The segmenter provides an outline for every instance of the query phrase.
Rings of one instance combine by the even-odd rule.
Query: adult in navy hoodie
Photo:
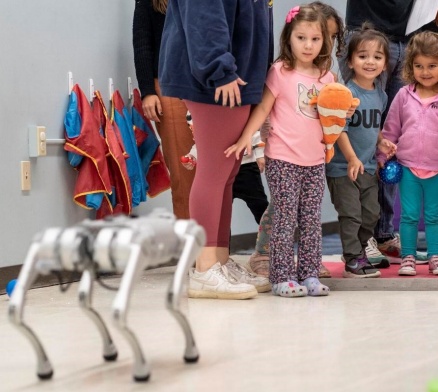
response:
[[[237,141],[248,119],[251,105],[260,103],[267,69],[270,33],[269,28],[269,9],[273,0],[169,0],[162,38],[159,63],[159,80],[163,95],[182,98],[191,113],[195,127],[195,140],[198,150],[197,169],[191,191],[189,204],[190,216],[206,229],[207,242],[196,262],[196,270],[191,272],[189,296],[196,297],[245,299],[257,295],[254,285],[258,286],[260,282],[243,271],[229,258],[229,245],[232,205],[232,186],[240,165],[240,160],[226,159],[224,152],[227,147]]]

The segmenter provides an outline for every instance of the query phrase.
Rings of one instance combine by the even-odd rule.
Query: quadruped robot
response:
[[[37,374],[40,379],[50,379],[53,374],[53,368],[40,341],[31,328],[24,323],[23,316],[26,293],[39,274],[44,275],[66,271],[81,272],[78,294],[81,308],[97,327],[103,342],[103,356],[106,361],[116,360],[118,354],[108,329],[101,317],[92,307],[92,288],[97,273],[122,273],[120,285],[112,305],[112,317],[116,326],[129,343],[134,355],[133,376],[135,381],[148,381],[150,374],[150,370],[136,336],[127,326],[127,313],[133,284],[144,268],[160,266],[174,258],[178,258],[176,269],[167,293],[166,306],[182,328],[186,341],[184,360],[188,363],[197,362],[199,355],[189,322],[179,308],[183,285],[189,269],[205,243],[206,238],[204,229],[192,220],[176,220],[174,215],[163,210],[155,210],[148,216],[136,218],[118,216],[103,220],[85,220],[74,226],[67,228],[49,228],[36,235],[29,249],[10,300],[9,309],[9,319],[24,335],[31,343],[37,356]]]

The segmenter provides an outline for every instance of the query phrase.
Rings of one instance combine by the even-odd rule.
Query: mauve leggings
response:
[[[226,158],[224,153],[225,149],[236,142],[241,134],[250,114],[250,105],[239,107],[231,108],[218,105],[204,104],[186,100],[185,103],[193,118],[196,145],[198,153],[196,171],[189,198],[190,217],[206,229],[207,239],[206,247],[229,247],[232,206],[232,187],[242,159],[236,160],[234,156]]]

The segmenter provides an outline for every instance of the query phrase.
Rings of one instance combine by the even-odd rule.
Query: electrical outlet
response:
[[[31,187],[31,170],[30,161],[21,161],[21,190],[24,191],[30,191]]]
[[[29,156],[31,157],[46,156],[47,152],[46,147],[47,147],[46,132],[46,128],[43,126],[29,126],[28,133],[29,131],[29,136],[28,140],[29,146]]]
[[[37,126],[37,135],[38,151],[38,155],[41,156],[45,156],[46,154],[46,128],[43,126]]]

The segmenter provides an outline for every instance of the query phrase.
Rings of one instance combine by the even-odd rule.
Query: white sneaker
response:
[[[217,262],[208,270],[204,272],[199,272],[192,268],[189,273],[189,283],[188,296],[192,298],[229,299],[249,299],[257,296],[257,290],[253,285],[237,282],[228,272],[226,267]]]
[[[390,263],[387,257],[386,257],[382,254],[378,248],[377,241],[372,237],[368,240],[367,245],[365,249],[366,256],[367,258],[374,267],[379,268],[386,268],[390,267]]]
[[[413,255],[408,255],[402,259],[401,265],[399,270],[398,271],[398,275],[405,276],[403,275],[410,276],[415,276],[416,274],[416,264],[415,259]]]
[[[230,258],[225,265],[228,270],[229,274],[234,278],[240,283],[244,283],[252,285],[256,288],[257,291],[263,293],[271,290],[271,285],[268,278],[254,274],[254,273],[250,272],[242,266]]]
[[[438,275],[438,257],[437,255],[433,255],[429,260],[429,273],[431,273],[435,275]]]

